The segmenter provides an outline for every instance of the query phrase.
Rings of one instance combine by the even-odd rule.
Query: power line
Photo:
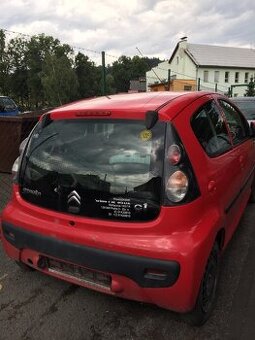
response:
[[[162,81],[155,71],[153,67],[151,70],[155,75],[160,82],[163,83]],[[137,50],[142,57],[144,57],[143,53],[142,53],[138,47],[136,47]]]
[[[88,52],[91,53],[102,56],[101,55],[102,51],[99,51],[82,47],[78,46],[73,46],[75,45],[68,44],[69,46],[75,50]],[[9,34],[14,34],[23,36],[27,38],[31,38],[36,35],[33,35],[20,32],[9,30],[2,28],[0,28],[0,30],[1,30]],[[106,52],[105,51],[105,55],[106,55],[111,58],[118,60],[121,57],[119,56],[115,56]],[[45,33],[41,33],[37,35],[41,35]]]

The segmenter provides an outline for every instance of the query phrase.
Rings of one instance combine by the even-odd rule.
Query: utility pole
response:
[[[105,51],[102,51],[101,55],[102,53],[102,95],[104,96],[106,93],[106,76],[105,61]]]
[[[170,91],[170,87],[171,75],[171,69],[168,69],[168,91]]]
[[[200,83],[201,81],[199,77],[198,80],[197,90],[200,91]]]

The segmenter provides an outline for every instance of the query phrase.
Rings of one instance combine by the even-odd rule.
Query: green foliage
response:
[[[46,106],[58,106],[76,99],[76,97],[78,86],[78,82],[77,77],[69,59],[66,55],[52,54],[48,54],[45,58],[43,65],[42,73],[41,77],[42,81],[43,89],[46,96]]]
[[[19,106],[25,110],[32,110],[61,105],[74,100],[102,95],[102,66],[96,66],[94,62],[88,59],[89,57],[80,52],[75,56],[71,47],[67,44],[61,44],[59,40],[43,34],[33,36],[29,38],[19,35],[7,43],[4,31],[0,29],[0,95],[9,95],[17,102]],[[110,94],[129,91],[130,80],[137,80],[141,77],[145,76],[146,71],[157,65],[160,60],[156,58],[146,58],[121,56],[112,66],[108,65],[106,68],[106,93]]]
[[[245,96],[255,96],[255,80],[252,76],[248,85],[248,87],[246,91]]]
[[[99,68],[95,66],[94,62],[90,61],[88,57],[83,54],[79,52],[75,58],[75,68],[74,66],[75,71],[78,81],[78,94],[80,98],[83,98],[96,96],[100,94],[100,78],[101,76]]]
[[[5,44],[5,34],[3,30],[0,30],[0,95],[4,93],[9,93],[8,82],[8,58],[6,51]]]

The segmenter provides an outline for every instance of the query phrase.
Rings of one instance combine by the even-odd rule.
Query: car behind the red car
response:
[[[255,97],[233,97],[235,98],[231,98],[232,102],[240,109],[250,124],[251,121],[252,122],[255,124]]]
[[[255,159],[254,134],[243,116],[226,97],[216,93],[195,92],[185,93],[152,93],[117,95],[78,102],[58,108],[44,115],[23,146],[21,155],[14,166],[15,178],[13,188],[13,197],[2,213],[3,244],[6,253],[25,268],[34,268],[52,276],[106,293],[130,299],[152,303],[165,308],[187,314],[193,324],[203,324],[211,313],[215,301],[219,270],[220,257],[237,226],[249,198],[254,202],[254,165]]]

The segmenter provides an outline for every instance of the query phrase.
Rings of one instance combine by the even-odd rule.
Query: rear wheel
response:
[[[210,316],[213,310],[216,300],[216,292],[218,284],[219,272],[219,261],[220,255],[219,246],[216,242],[213,248],[208,259],[203,278],[201,282],[197,300],[194,308],[191,312],[186,315],[188,323],[189,323],[195,326],[200,326],[204,324]]]

